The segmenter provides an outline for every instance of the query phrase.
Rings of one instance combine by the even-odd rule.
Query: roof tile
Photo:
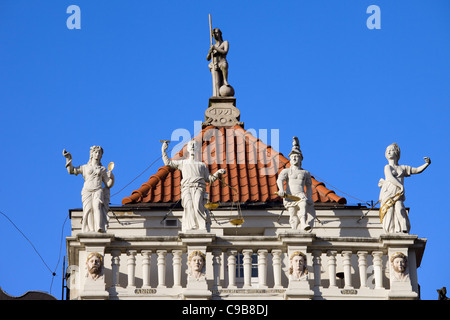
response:
[[[281,198],[275,194],[278,189],[276,181],[281,170],[290,166],[289,159],[265,144],[238,125],[233,127],[219,128],[212,126],[205,127],[195,139],[202,145],[202,156],[212,174],[222,167],[227,173],[222,177],[225,184],[217,181],[207,187],[211,202],[281,202]],[[138,203],[153,203],[160,202],[169,203],[178,201],[181,196],[181,172],[168,167],[163,166],[143,184],[129,196],[122,200],[123,205]],[[346,204],[346,199],[335,194],[335,192],[325,187],[324,183],[317,181],[312,176],[313,202],[337,203]],[[175,155],[174,159],[182,159],[186,151],[186,145]]]

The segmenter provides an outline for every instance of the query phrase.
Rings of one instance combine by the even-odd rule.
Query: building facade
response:
[[[71,235],[66,238],[70,295],[69,299],[211,299],[215,300],[240,299],[419,299],[420,295],[417,273],[427,240],[404,232],[386,233],[380,220],[380,210],[359,205],[348,205],[346,200],[317,180],[301,167],[302,157],[298,140],[294,139],[292,152],[286,157],[245,130],[232,88],[225,79],[227,65],[219,53],[225,52],[219,32],[213,31],[217,48],[210,49],[214,90],[201,129],[183,149],[170,159],[162,151],[164,163],[146,182],[122,200],[122,206],[109,207],[109,189],[114,183],[111,172],[114,167],[98,167],[97,179],[83,197],[83,209],[70,209]],[[70,154],[65,153],[69,174],[82,173],[88,182],[89,166],[73,168]],[[187,227],[188,215],[203,218],[206,228]],[[91,153],[101,158],[100,149],[91,149]],[[295,211],[286,201],[297,201]],[[298,188],[294,195],[288,193],[292,188]],[[297,187],[289,185],[296,179]],[[94,229],[89,229],[91,225],[99,225]],[[94,219],[104,219],[102,224]],[[286,186],[286,193],[279,193]]]

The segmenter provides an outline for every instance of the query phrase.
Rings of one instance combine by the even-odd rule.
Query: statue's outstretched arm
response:
[[[66,164],[65,166],[69,174],[75,174],[73,165],[72,164],[72,155],[64,149],[63,151],[63,155],[66,159]]]
[[[412,174],[418,174],[424,171],[431,163],[431,161],[429,157],[424,157],[425,163],[425,164],[416,168],[412,168],[411,171]]]
[[[220,176],[226,173],[226,170],[224,169],[221,169],[217,170],[214,174],[210,174],[209,177],[209,183],[213,183],[215,181],[220,178]]]

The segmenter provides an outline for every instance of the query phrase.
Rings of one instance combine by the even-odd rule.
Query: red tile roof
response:
[[[251,203],[264,202],[282,202],[281,198],[276,195],[277,187],[276,180],[281,170],[290,166],[290,161],[281,154],[262,142],[240,126],[236,125],[232,127],[217,127],[211,126],[205,127],[195,139],[202,145],[202,161],[208,165],[211,174],[222,168],[227,171],[223,178],[226,186],[217,181],[206,187],[210,195],[210,201],[222,203],[231,202]],[[166,166],[163,166],[143,184],[129,196],[122,199],[122,205],[130,205],[140,203],[169,203],[179,201],[181,194],[180,186],[181,180],[181,172]],[[323,184],[312,177],[313,200],[317,203],[333,203],[346,204],[346,199],[337,195]],[[182,159],[186,151],[186,144],[182,150],[175,155],[172,159]]]

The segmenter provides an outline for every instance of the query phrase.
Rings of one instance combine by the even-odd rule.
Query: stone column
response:
[[[182,250],[174,250],[172,251],[173,257],[172,263],[173,265],[173,278],[174,282],[173,287],[176,288],[181,288],[181,260]]]
[[[360,288],[367,288],[367,258],[368,252],[366,251],[359,251],[357,252],[358,258],[358,263],[360,279]]]
[[[352,277],[351,270],[352,264],[351,266],[352,251],[342,251],[343,260],[344,274],[344,282],[345,284],[344,289],[353,289],[352,282]]]
[[[128,281],[127,288],[131,290],[133,290],[136,288],[135,283],[135,276],[136,258],[135,258],[137,251],[135,250],[128,250],[127,253],[128,257],[127,261]]]
[[[229,250],[227,251],[228,257],[227,261],[228,271],[228,288],[231,289],[237,288],[236,283],[236,262],[237,250]]]
[[[274,288],[282,288],[281,277],[281,257],[282,251],[278,249],[271,250],[273,267],[274,279]]]
[[[119,275],[120,259],[121,251],[117,249],[115,249],[111,251],[112,260],[111,258],[112,278],[112,287],[116,287],[120,286],[119,281]]]
[[[165,284],[166,278],[166,258],[167,250],[157,250],[157,254],[158,256],[157,260],[158,274],[158,288],[166,288],[166,282]]]
[[[329,281],[329,288],[337,288],[336,281],[336,256],[337,252],[332,250],[328,250],[327,252],[328,260]]]
[[[314,286],[316,287],[320,287],[321,279],[321,257],[322,251],[320,250],[313,250],[312,252],[313,256],[313,260],[314,278]]]
[[[244,249],[242,252],[243,256],[243,260],[244,278],[244,288],[251,288],[251,281],[252,261],[252,256],[253,250],[251,249]]]
[[[267,258],[268,250],[262,249],[261,249],[257,251],[258,255],[258,276],[259,288],[267,288]]]
[[[382,260],[383,252],[381,251],[374,251],[372,252],[373,258],[374,273],[375,285],[375,289],[381,289],[383,288],[382,275]]]
[[[213,277],[214,281],[213,288],[214,290],[218,290],[222,289],[222,287],[220,283],[220,274],[221,260],[221,256],[222,252],[220,249],[216,249],[212,251],[213,257]]]
[[[151,287],[150,282],[150,275],[151,259],[151,255],[152,251],[150,250],[141,250],[141,254],[143,257],[142,264],[143,280],[143,284],[142,288],[149,288]]]

